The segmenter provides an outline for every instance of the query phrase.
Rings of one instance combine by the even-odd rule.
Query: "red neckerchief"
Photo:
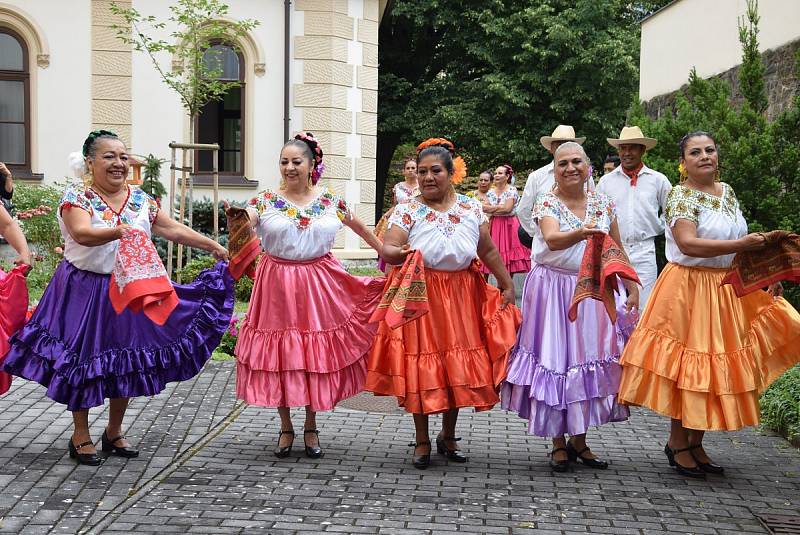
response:
[[[621,165],[621,169],[624,174],[630,178],[630,183],[632,187],[636,186],[639,174],[644,166],[643,162],[640,163],[636,169],[629,171],[624,168]]]

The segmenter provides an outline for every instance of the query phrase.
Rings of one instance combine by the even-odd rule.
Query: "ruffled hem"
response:
[[[366,356],[350,366],[336,372],[319,374],[296,370],[275,372],[271,371],[253,370],[242,364],[237,365],[237,398],[243,400],[248,404],[266,407],[298,407],[307,406],[315,412],[331,410],[342,400],[353,396],[363,391],[366,374]]]
[[[454,408],[473,407],[478,411],[491,409],[498,402],[497,387],[506,378],[509,353],[516,341],[516,331],[520,322],[519,311],[513,306],[500,309],[501,298],[497,289],[488,287],[476,272],[467,272],[465,281],[456,281],[464,272],[433,276],[433,281],[426,271],[432,308],[430,313],[394,330],[390,329],[382,321],[371,352],[365,389],[379,395],[393,395],[408,412],[419,414],[440,413]],[[450,317],[441,311],[436,292],[450,292],[469,295],[469,299],[480,298],[471,293],[471,284],[479,284],[486,293],[483,303],[460,302],[461,307],[464,332],[455,331]],[[472,316],[473,304],[482,312],[480,317]],[[436,351],[425,351],[425,347],[434,347]]]
[[[616,401],[616,396],[577,401],[569,404],[564,408],[558,408],[550,406],[531,397],[528,386],[519,386],[505,383],[502,390],[503,408],[516,413],[522,418],[529,420],[528,432],[532,435],[544,437],[557,437],[565,435],[578,435],[585,434],[589,427],[596,427],[612,422],[618,422],[627,420],[629,416],[629,409]],[[519,399],[519,403],[513,402]]]
[[[514,387],[526,387],[528,396],[533,400],[540,402],[554,409],[565,410],[570,404],[616,395],[619,387],[621,372],[618,355],[613,355],[568,368],[566,373],[560,373],[549,369],[541,365],[534,353],[517,347],[512,354],[507,381]],[[512,406],[527,402],[524,398],[520,398],[517,403],[511,403]]]
[[[368,352],[377,331],[377,324],[367,323],[374,309],[375,292],[371,292],[354,310],[347,322],[334,329],[325,331],[305,332],[295,329],[287,329],[280,331],[267,331],[256,329],[245,320],[242,324],[235,349],[238,363],[244,365],[253,370],[269,372],[294,371],[306,371],[314,373],[332,373],[346,368],[354,364]]]
[[[622,359],[623,371],[619,394],[621,401],[627,404],[644,406],[656,412],[682,421],[685,427],[702,430],[733,430],[759,424],[759,396],[774,380],[800,360],[800,316],[784,299],[775,299],[751,321],[742,347],[726,353],[710,353],[689,349],[683,342],[655,329],[642,327],[635,331],[624,352]]]
[[[36,316],[10,339],[12,348],[5,360],[4,369],[12,374],[37,382],[47,388],[47,396],[57,402],[66,404],[69,411],[82,410],[101,405],[104,399],[155,395],[162,391],[169,382],[187,380],[197,375],[218,345],[229,324],[233,309],[233,282],[224,264],[220,263],[215,268],[203,271],[191,286],[202,291],[199,308],[184,332],[174,341],[158,347],[124,347],[109,349],[87,357],[82,357],[62,340],[52,335],[45,325],[40,324]],[[83,339],[83,345],[91,344],[91,340]]]

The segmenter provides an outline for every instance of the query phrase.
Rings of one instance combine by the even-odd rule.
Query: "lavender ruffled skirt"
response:
[[[619,359],[629,332],[622,331],[631,328],[629,317],[624,313],[624,290],[617,300],[618,318],[617,325],[612,324],[601,302],[587,299],[580,303],[576,322],[570,322],[567,315],[576,284],[576,274],[536,264],[526,278],[522,302],[523,323],[519,331],[517,344],[510,357],[507,379],[502,386],[501,399],[503,408],[512,411],[529,420],[529,434],[546,437],[584,434],[588,427],[628,419],[628,408],[616,403],[621,375]]]
[[[234,283],[224,262],[202,272],[192,284],[174,286],[180,301],[163,327],[154,323],[142,313],[134,313],[127,309],[117,316],[109,299],[110,276],[81,270],[65,260],[60,263],[29,322],[10,339],[11,348],[4,362],[4,371],[39,383],[47,388],[47,396],[74,411],[102,405],[105,399],[155,395],[162,391],[168,382],[190,379],[198,373],[219,343],[231,319],[234,302]]]

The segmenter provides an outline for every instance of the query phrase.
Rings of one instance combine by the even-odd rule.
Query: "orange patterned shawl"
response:
[[[740,297],[780,281],[800,282],[800,236],[787,231],[777,230],[763,234],[766,240],[766,244],[764,248],[758,250],[739,253],[735,256],[730,269],[720,284],[732,284],[736,295]]]
[[[568,314],[569,321],[576,321],[577,315],[578,303],[584,299],[590,298],[602,301],[612,322],[616,322],[617,315],[614,294],[618,290],[617,277],[628,279],[640,284],[640,281],[625,252],[608,234],[595,234],[588,239],[577,278],[577,283]]]
[[[385,321],[390,328],[394,329],[429,312],[423,260],[421,252],[417,250],[408,255],[403,265],[393,269],[387,280],[382,299],[369,321],[374,322]]]
[[[255,274],[256,261],[261,251],[260,243],[253,228],[251,227],[248,213],[245,209],[229,208],[226,212],[229,235],[228,247],[229,259],[229,264],[228,268],[234,280],[238,280],[245,274],[254,280]]]

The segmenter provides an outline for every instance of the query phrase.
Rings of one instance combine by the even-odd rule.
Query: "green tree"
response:
[[[639,19],[668,2],[664,1],[634,2],[627,0],[541,0],[537,2],[518,0],[491,0],[467,3],[450,0],[398,0],[380,28],[380,55],[378,141],[378,186],[383,188],[394,149],[404,141],[416,141],[432,135],[451,137],[462,149],[468,164],[476,170],[505,161],[522,170],[543,164],[549,157],[538,145],[538,138],[549,133],[557,123],[569,123],[589,138],[588,149],[598,158],[607,152],[604,140],[608,133],[618,131],[638,85]]]
[[[224,81],[219,79],[223,72],[219,54],[212,46],[221,42],[237,48],[237,40],[258,25],[258,21],[248,19],[234,22],[224,19],[228,12],[228,6],[218,0],[179,0],[170,7],[172,14],[168,19],[171,26],[175,28],[170,34],[170,40],[158,39],[151,34],[164,30],[168,24],[153,16],[144,15],[134,8],[124,8],[112,2],[110,10],[125,21],[124,25],[116,26],[117,36],[122,42],[132,46],[133,50],[147,54],[164,83],[177,93],[191,121],[190,142],[194,141],[194,130],[197,116],[207,103],[221,100],[230,89],[240,85],[239,81]],[[156,56],[165,53],[172,57],[172,69],[164,68]]]

